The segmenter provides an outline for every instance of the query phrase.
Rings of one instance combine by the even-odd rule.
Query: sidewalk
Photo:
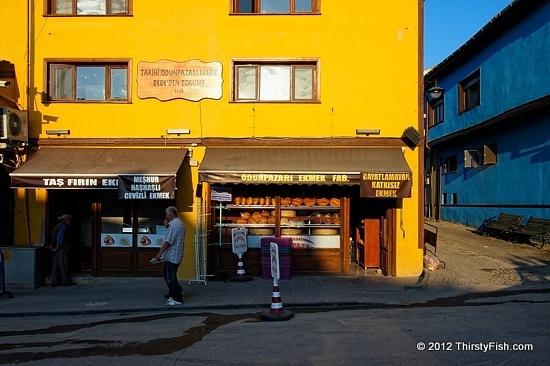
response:
[[[539,249],[527,244],[518,244],[479,235],[475,230],[459,225],[442,222],[429,222],[439,228],[437,253],[446,263],[446,267],[435,272],[428,272],[420,278],[385,277],[381,275],[353,276],[294,276],[289,280],[278,281],[284,309],[316,307],[342,307],[422,304],[435,299],[457,297],[473,293],[493,293],[504,291],[519,294],[523,292],[539,292],[550,293],[550,246]],[[234,309],[257,309],[263,311],[270,309],[273,290],[273,281],[255,277],[250,282],[232,282],[208,281],[207,285],[182,279],[184,304],[172,307],[165,306],[166,285],[161,277],[76,277],[77,285],[68,287],[6,288],[15,296],[11,299],[5,294],[0,297],[0,317],[87,314],[118,312],[165,311],[169,310],[192,311]]]
[[[249,282],[234,282],[208,281],[207,284],[180,280],[180,284],[184,287],[183,293],[184,301],[183,305],[171,307],[165,305],[166,285],[161,277],[100,277],[98,278],[77,278],[75,286],[51,288],[47,286],[36,288],[7,288],[15,296],[11,298],[6,294],[0,297],[0,317],[24,316],[88,314],[112,312],[138,312],[145,311],[190,310],[249,309],[270,310],[273,290],[273,281],[255,277]],[[375,275],[362,277],[308,276],[295,276],[288,280],[279,280],[279,287],[284,308],[366,306],[374,304],[405,304],[417,297],[422,285],[417,278],[396,278]]]

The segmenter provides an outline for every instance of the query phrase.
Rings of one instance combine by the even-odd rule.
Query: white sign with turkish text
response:
[[[270,243],[270,260],[271,274],[274,280],[280,280],[279,261],[278,245],[274,242]]]
[[[245,253],[247,250],[247,229],[245,228],[233,228],[232,231],[232,247],[233,253],[238,255],[241,254]]]

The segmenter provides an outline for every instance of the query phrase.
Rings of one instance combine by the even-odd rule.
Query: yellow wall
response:
[[[321,137],[340,136],[355,137],[355,128],[381,128],[381,137],[399,137],[405,128],[419,125],[418,85],[421,66],[419,57],[421,5],[419,0],[371,1],[322,0],[320,15],[302,16],[229,16],[229,0],[189,1],[166,0],[134,1],[132,17],[43,17],[43,1],[35,1],[33,35],[31,137],[46,139],[58,138],[45,135],[45,129],[70,129],[72,138],[109,137],[141,137],[158,138],[169,128],[190,128],[190,137]],[[318,58],[320,62],[320,103],[309,104],[271,103],[230,103],[231,58]],[[46,91],[44,61],[48,58],[127,58],[132,60],[132,104],[69,103],[42,103],[40,95]],[[219,61],[223,66],[223,95],[221,100],[186,101],[181,99],[163,102],[155,99],[138,99],[135,69],[140,61],[154,62],[162,59],[177,61],[196,59],[206,62]],[[402,276],[417,275],[421,270],[421,252],[418,248],[418,178],[422,176],[418,166],[418,150],[407,149],[406,158],[414,173],[413,197],[405,199],[403,205],[404,239],[398,223],[397,274]],[[3,4],[22,17],[7,17],[6,29],[16,29],[17,34],[8,43],[16,52],[0,56],[17,64],[18,79],[22,82],[26,74],[25,44],[26,38],[22,18],[26,18],[25,0],[4,0]],[[196,168],[193,168],[193,187],[178,187],[185,190],[192,189],[197,184]],[[194,222],[194,213],[188,212],[183,214],[188,222]],[[193,260],[192,248],[186,248],[186,261]],[[187,262],[185,268],[193,268],[193,272],[183,274],[194,278],[194,266]]]

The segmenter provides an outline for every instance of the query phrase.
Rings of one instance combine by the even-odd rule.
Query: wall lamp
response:
[[[434,83],[434,86],[429,89],[426,90],[426,93],[430,100],[436,100],[440,98],[443,94],[445,91],[445,89],[438,86],[437,85],[437,79],[433,82],[429,81],[424,83]]]
[[[178,136],[182,134],[190,134],[190,129],[185,128],[183,129],[168,129],[166,130],[166,134],[171,135],[178,135]]]
[[[46,130],[46,134],[49,135],[58,135],[56,136],[64,135],[68,135],[70,134],[70,130],[68,129],[55,129],[53,130]]]
[[[380,129],[356,129],[356,134],[359,135],[367,135],[365,136],[374,135],[380,135]]]

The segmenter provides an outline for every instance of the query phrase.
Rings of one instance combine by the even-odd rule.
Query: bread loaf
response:
[[[281,217],[296,217],[296,211],[292,210],[281,210]]]
[[[336,198],[331,198],[330,201],[330,206],[340,206],[340,199]]]
[[[265,198],[261,197],[260,199],[259,197],[259,200],[258,204],[263,206],[264,204],[265,206]]]
[[[260,212],[259,211],[255,211],[252,215],[252,219],[257,223],[261,220],[262,216]]]
[[[235,205],[240,205],[241,203],[241,197],[236,197],[235,200]]]
[[[301,229],[289,228],[284,228],[286,229],[281,229],[281,234],[284,235],[300,235],[302,234],[302,230]]]
[[[268,206],[272,204],[273,204],[271,197],[266,197],[265,200],[265,205]]]
[[[264,217],[269,218],[271,216],[269,212],[265,210],[264,209],[261,213],[261,216]]]
[[[251,235],[273,235],[273,231],[272,229],[264,228],[252,228],[248,230],[248,233]]]
[[[303,204],[304,200],[301,198],[292,198],[291,200],[291,204],[294,206],[301,206]]]
[[[270,224],[275,224],[276,220],[277,219],[273,216],[271,216],[267,219],[267,223]]]
[[[320,206],[327,206],[329,203],[330,202],[329,199],[325,198],[318,198],[317,200],[317,204]]]
[[[309,207],[315,206],[316,202],[316,199],[314,198],[304,198],[304,204]]]
[[[312,229],[311,234],[314,235],[338,235],[338,230],[336,229]]]
[[[259,199],[258,197],[254,197],[252,203],[254,205],[258,205],[259,203]]]
[[[253,197],[248,197],[246,200],[246,205],[252,205],[253,201]]]
[[[286,206],[287,206],[291,205],[292,201],[290,197],[284,197],[286,198],[281,198],[281,205]]]
[[[237,219],[236,222],[238,224],[246,224],[248,223],[248,219],[242,218],[241,219]]]

